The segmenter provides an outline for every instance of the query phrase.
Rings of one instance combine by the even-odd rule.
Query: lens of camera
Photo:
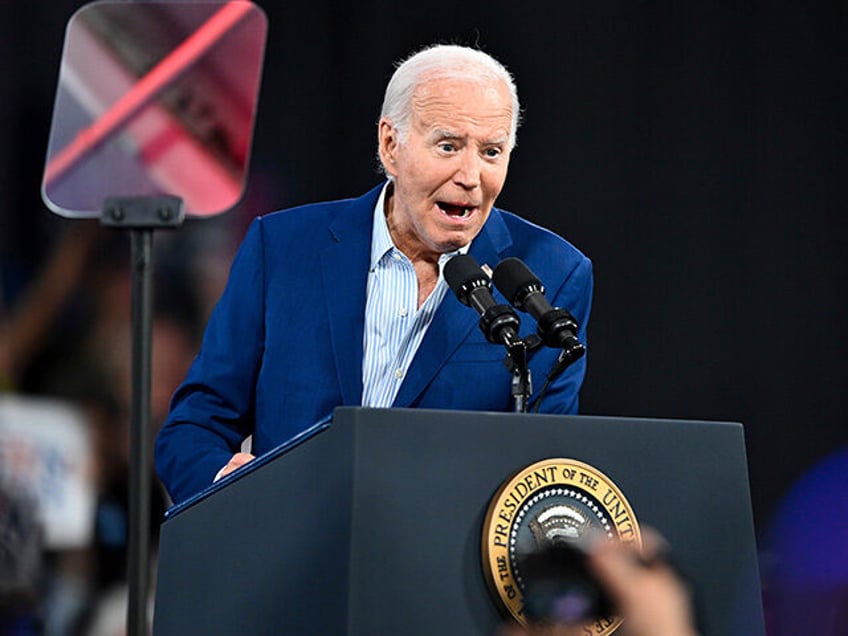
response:
[[[542,550],[526,555],[519,563],[519,569],[523,582],[524,614],[528,621],[572,624],[610,616],[615,613],[610,599],[588,570],[585,551],[570,541],[560,541]]]

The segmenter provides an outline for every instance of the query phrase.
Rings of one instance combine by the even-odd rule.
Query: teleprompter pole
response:
[[[150,444],[149,435],[152,347],[153,267],[152,258],[153,230],[149,228],[131,230],[132,282],[132,390],[130,436],[131,459],[129,481],[130,502],[129,517],[128,568],[129,594],[127,628],[127,636],[147,636],[147,591],[149,587],[150,470]]]
[[[128,578],[129,594],[127,617],[127,636],[149,636],[147,611],[150,582],[149,543],[151,479],[151,441],[150,437],[153,300],[153,233],[155,228],[175,228],[181,226],[184,216],[183,201],[177,197],[167,196],[145,197],[114,197],[106,199],[101,222],[106,227],[129,229],[131,240],[131,273],[132,277],[131,326],[132,349],[129,496]]]

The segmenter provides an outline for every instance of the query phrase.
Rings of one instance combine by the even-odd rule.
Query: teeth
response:
[[[467,207],[451,206],[439,204],[439,206],[442,210],[444,212],[449,215],[454,216],[457,218],[465,218],[471,215],[473,208],[471,207]]]

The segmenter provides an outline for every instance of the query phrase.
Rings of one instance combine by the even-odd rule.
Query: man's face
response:
[[[511,96],[504,82],[471,82],[453,79],[437,79],[423,84],[415,91],[407,138],[401,141],[391,122],[383,118],[379,124],[380,152],[386,170],[395,180],[394,192],[387,208],[388,227],[397,247],[413,260],[418,257],[432,259],[469,243],[482,228],[505,181],[509,159],[509,136],[513,116]]]

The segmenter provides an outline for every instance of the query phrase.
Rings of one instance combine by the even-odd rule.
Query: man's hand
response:
[[[255,456],[249,453],[239,452],[234,454],[227,464],[218,473],[215,479],[217,481],[237,469],[255,459]]]

